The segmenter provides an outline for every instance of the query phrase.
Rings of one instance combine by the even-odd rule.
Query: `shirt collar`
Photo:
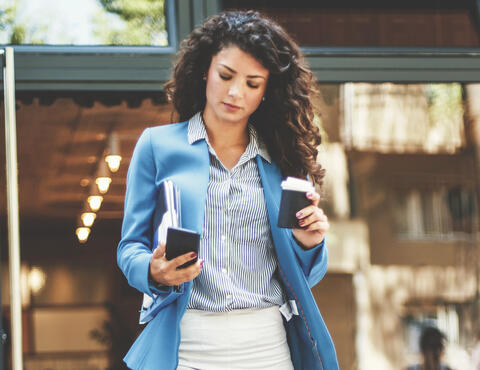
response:
[[[267,162],[271,163],[271,158],[266,147],[266,146],[259,136],[256,130],[250,122],[248,125],[248,129],[250,141],[248,145],[244,154],[250,158],[254,157],[258,154],[264,158]],[[205,126],[200,111],[189,120],[188,125],[188,141],[190,145],[202,139],[206,141],[209,146],[208,138]]]

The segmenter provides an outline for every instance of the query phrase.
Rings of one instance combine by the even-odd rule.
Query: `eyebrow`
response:
[[[266,77],[262,75],[247,75],[247,78],[259,78],[266,79]],[[222,63],[220,63],[218,64],[224,67],[230,71],[230,72],[235,73],[236,73],[236,71],[228,66]]]

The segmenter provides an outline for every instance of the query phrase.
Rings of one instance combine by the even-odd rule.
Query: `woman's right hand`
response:
[[[169,260],[166,259],[165,250],[165,244],[160,244],[153,252],[153,254],[149,268],[150,277],[155,281],[163,285],[170,286],[179,285],[185,282],[190,281],[200,274],[203,266],[204,260],[198,259],[197,262],[185,268],[179,269],[176,268],[187,262],[196,258],[197,256],[195,252],[188,253]]]

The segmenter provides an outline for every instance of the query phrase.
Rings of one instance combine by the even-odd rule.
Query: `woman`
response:
[[[148,128],[139,138],[129,168],[122,235],[118,248],[118,263],[131,285],[155,299],[149,310],[152,318],[125,357],[126,364],[133,369],[338,369],[335,349],[310,290],[326,273],[327,257],[324,236],[329,221],[318,206],[320,195],[314,191],[307,195],[313,204],[297,212],[299,227],[291,230],[276,227],[281,191],[280,183],[285,176],[308,177],[320,185],[325,172],[315,161],[320,140],[319,130],[313,123],[313,108],[310,100],[313,89],[312,73],[305,67],[298,47],[279,25],[255,12],[245,12],[227,12],[210,18],[182,43],[172,78],[164,87],[183,123]],[[182,269],[176,268],[197,257],[195,253],[183,255],[169,261],[165,257],[165,245],[153,245],[152,236],[157,225],[153,220],[158,186],[168,177],[181,189],[182,226],[202,234],[198,262]]]
[[[408,370],[451,370],[450,367],[442,363],[442,357],[444,353],[446,337],[444,333],[435,327],[428,326],[423,329],[420,337],[419,346],[422,353],[423,360],[423,364],[418,364],[408,367]]]

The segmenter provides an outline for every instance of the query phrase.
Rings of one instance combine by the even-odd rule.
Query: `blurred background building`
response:
[[[116,265],[115,253],[120,234],[126,173],[134,144],[144,128],[172,121],[172,107],[167,103],[161,86],[169,78],[172,59],[180,41],[206,17],[225,9],[259,9],[280,22],[298,40],[318,81],[319,124],[324,134],[319,160],[327,169],[322,205],[330,217],[328,274],[312,291],[335,341],[341,369],[398,370],[419,360],[418,338],[423,325],[436,325],[448,336],[446,360],[454,369],[468,369],[469,357],[480,338],[479,291],[480,93],[480,7],[476,0],[424,0],[396,2],[375,1],[251,0],[95,0],[51,2],[44,0],[0,0],[0,43],[15,45],[15,60],[20,203],[23,348],[25,369],[122,369],[121,359],[140,330],[137,314],[142,295],[128,286]],[[2,326],[9,333],[9,292],[4,135],[0,136],[0,250]],[[9,337],[2,345],[4,369],[9,369]],[[114,165],[117,154],[121,160],[117,171]],[[4,132],[4,113],[0,120]]]

